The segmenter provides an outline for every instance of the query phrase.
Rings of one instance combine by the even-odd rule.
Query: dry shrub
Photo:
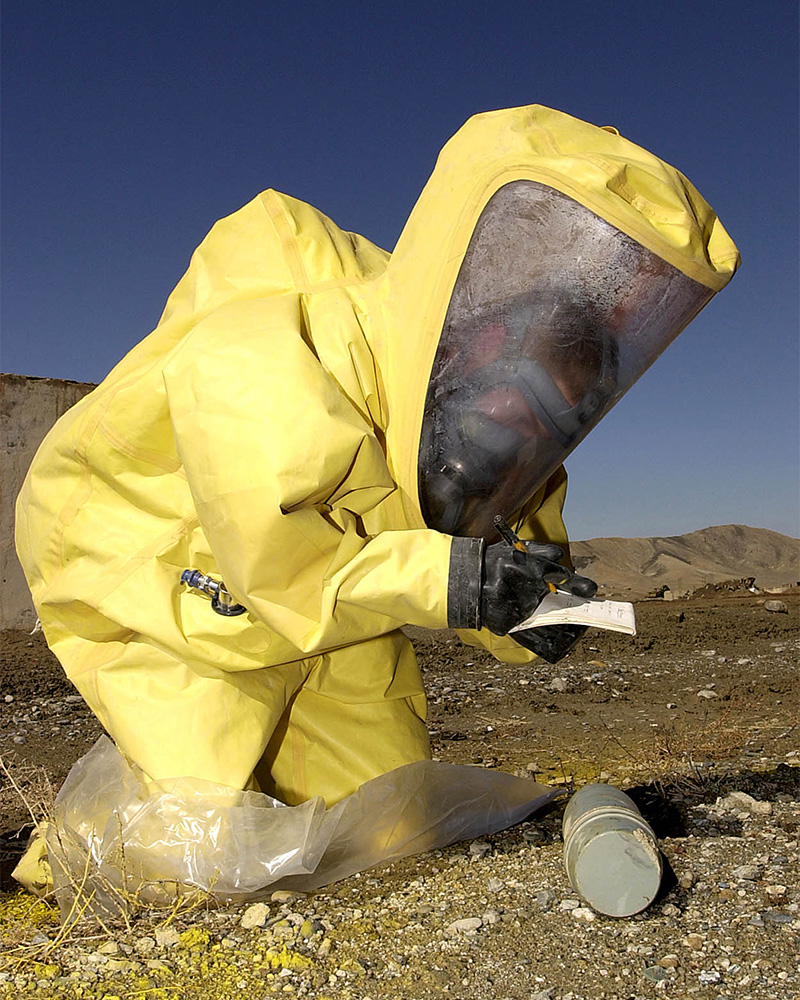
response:
[[[95,864],[90,853],[60,828],[55,821],[55,793],[44,769],[0,757],[0,773],[6,779],[0,795],[13,795],[23,804],[35,828],[46,829],[51,865],[56,868],[58,889],[52,889],[38,897],[21,890],[7,899],[0,911],[0,969],[7,971],[52,961],[61,945],[113,938],[118,933],[144,935],[169,926],[178,916],[184,917],[200,909],[217,905],[210,891],[166,882],[143,882],[129,876],[125,869],[124,847],[121,851],[119,877],[112,879]],[[55,936],[36,940],[37,933],[45,927],[59,927]]]
[[[610,729],[606,730],[607,742],[612,743],[621,751],[628,762],[627,772],[636,780],[663,788],[670,786],[699,789],[708,785],[711,780],[718,780],[741,763],[742,753],[752,734],[752,729],[743,729],[739,723],[741,706],[732,702],[714,718],[707,712],[701,721],[678,719],[652,728],[648,741],[640,740],[635,747],[624,742]]]

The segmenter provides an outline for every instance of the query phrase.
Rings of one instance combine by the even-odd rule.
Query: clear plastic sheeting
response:
[[[310,890],[390,860],[445,846],[456,841],[492,833],[517,823],[562,793],[540,784],[500,772],[433,761],[411,763],[363,784],[357,791],[327,810],[321,797],[290,807],[267,795],[188,778],[152,783],[122,756],[105,736],[72,768],[56,800],[54,821],[47,829],[47,847],[62,918],[75,912],[75,896],[90,901],[88,909],[100,916],[123,912],[130,902],[165,904],[187,890],[200,889],[222,902],[257,899],[278,887]]]

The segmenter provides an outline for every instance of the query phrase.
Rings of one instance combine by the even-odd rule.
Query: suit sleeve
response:
[[[431,530],[398,530],[367,537],[360,517],[396,489],[373,429],[320,362],[302,333],[300,306],[294,295],[275,299],[237,302],[206,317],[173,355],[164,371],[170,418],[197,513],[228,589],[254,616],[305,653],[334,648],[410,624],[439,629],[447,621],[447,584],[452,538]]]

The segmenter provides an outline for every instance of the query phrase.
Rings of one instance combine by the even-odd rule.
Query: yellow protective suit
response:
[[[212,228],[170,299],[156,329],[52,429],[33,462],[17,507],[17,546],[48,641],[78,689],[124,753],[154,779],[186,775],[243,788],[255,772],[262,789],[292,805],[320,793],[330,806],[376,774],[428,756],[424,692],[411,645],[398,629],[405,625],[445,627],[451,538],[424,526],[417,493],[417,456],[428,375],[459,266],[480,212],[499,187],[518,178],[544,182],[578,201],[703,285],[718,291],[739,263],[736,249],[700,194],[675,170],[621,136],[535,105],[471,118],[444,149],[391,257],[362,237],[343,231],[310,206],[270,190]],[[526,505],[521,536],[567,545],[561,514],[567,480],[562,468]],[[220,579],[249,613],[232,619],[215,615],[204,597],[181,586],[181,571],[190,566]],[[533,656],[513,641],[483,632],[467,636],[506,660],[527,661]]]

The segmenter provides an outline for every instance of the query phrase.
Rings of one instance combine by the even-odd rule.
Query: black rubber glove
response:
[[[550,589],[548,583],[582,597],[593,597],[598,586],[591,580],[576,575],[560,562],[564,552],[556,545],[524,542],[526,552],[517,551],[505,542],[500,542],[486,548],[484,556],[484,568],[480,608],[482,625],[497,635],[503,635],[530,615]]]
[[[514,632],[511,637],[518,643],[550,663],[555,663],[568,653],[572,647],[587,630],[587,626],[572,624],[559,624],[527,629]]]
[[[561,563],[563,552],[558,546],[524,542],[526,552],[519,551],[503,541],[487,547],[481,538],[454,537],[452,546],[448,590],[448,623],[450,627],[476,629],[484,627],[498,635],[504,635],[530,615],[550,589],[548,583],[581,597],[590,598],[596,593],[597,587],[594,581],[576,575]]]

